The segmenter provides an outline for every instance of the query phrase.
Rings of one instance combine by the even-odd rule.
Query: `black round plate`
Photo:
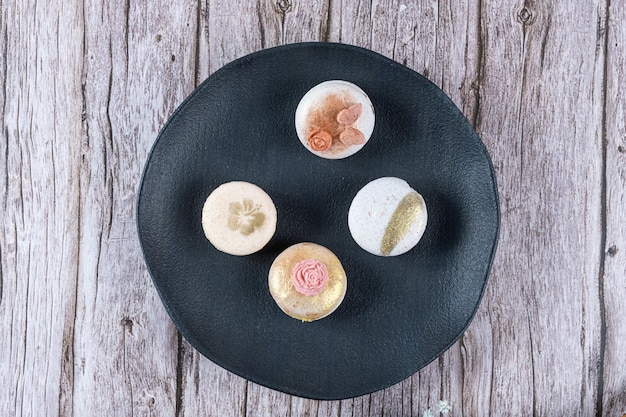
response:
[[[494,256],[499,228],[499,207],[493,167],[482,141],[450,99],[427,79],[401,65],[368,50],[340,44],[304,43],[264,50],[238,59],[210,76],[177,109],[159,135],[147,161],[139,191],[137,214],[138,232],[145,259],[155,285],[170,316],[184,337],[201,353],[224,368],[247,379],[290,394],[317,399],[342,399],[377,391],[407,378],[448,349],[467,327],[480,302]],[[376,124],[372,137],[361,151],[343,160],[327,160],[311,154],[298,142],[293,119],[300,98],[317,83],[333,79],[347,80],[360,86],[369,96],[375,108]],[[404,255],[386,258],[369,255],[354,242],[347,227],[347,214],[352,199],[367,182],[383,176],[401,177],[426,198],[429,220],[421,243]],[[340,258],[348,277],[348,290],[343,303],[331,316],[306,324],[285,315],[272,300],[266,281],[271,261],[286,247],[304,240],[327,246]],[[277,231],[270,243],[255,255],[237,257],[218,252],[206,239],[201,228],[201,210],[206,196],[220,184],[239,179],[257,184],[273,198],[278,210]]]

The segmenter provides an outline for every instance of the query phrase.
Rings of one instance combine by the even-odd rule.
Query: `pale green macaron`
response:
[[[234,181],[220,185],[206,199],[202,212],[202,226],[205,234],[209,241],[219,250],[226,253],[239,256],[252,254],[262,249],[270,240],[275,233],[277,220],[277,210],[270,196],[261,188],[248,182],[240,181]]]

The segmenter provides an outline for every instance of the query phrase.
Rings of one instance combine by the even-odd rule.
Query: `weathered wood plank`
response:
[[[604,273],[601,283],[601,311],[604,320],[603,327],[605,344],[602,369],[603,380],[602,391],[603,397],[601,402],[602,414],[609,416],[626,414],[626,334],[626,247],[626,223],[623,218],[626,207],[626,93],[624,89],[626,82],[626,8],[625,1],[611,1],[608,13],[606,48],[605,109],[604,127],[606,207],[605,221],[606,231],[603,260]]]
[[[0,120],[0,156],[0,172],[4,173],[2,180],[2,186],[0,195],[2,207],[2,214],[7,213],[9,177],[8,164],[8,133],[5,126],[5,109],[7,100],[6,96],[7,90],[7,61],[8,39],[6,20],[4,8],[0,7],[0,81],[1,85],[0,90]],[[3,289],[3,273],[4,263],[2,260],[2,252],[5,241],[0,238],[0,306],[2,305]]]
[[[75,139],[74,144],[82,153],[80,164],[80,241],[79,276],[74,349],[74,391],[73,411],[74,415],[174,415],[176,406],[177,334],[160,301],[147,273],[136,236],[134,217],[137,185],[149,150],[166,118],[194,87],[196,4],[189,1],[185,3],[152,2],[149,6],[129,1],[102,2],[92,1],[84,3],[84,50],[79,55],[84,64],[82,100],[84,119],[82,141]]]
[[[270,2],[259,0],[255,2],[226,2],[211,0],[204,0],[199,2],[200,7],[198,35],[199,39],[197,55],[198,65],[197,83],[202,81],[211,74],[228,63],[247,54],[266,48],[279,45],[282,38],[282,14],[274,2]]]
[[[316,41],[328,40],[329,21],[332,17],[330,14],[329,5],[330,1],[326,0],[314,2],[294,1],[288,1],[276,2],[275,11],[280,18],[282,29],[281,44]]]
[[[251,417],[269,415],[280,417],[289,417],[296,414],[292,414],[292,402],[298,402],[298,399],[284,393],[266,388],[249,381],[248,386],[246,402],[246,412],[245,417]]]
[[[529,366],[520,367],[519,363],[532,364],[531,338],[529,325],[519,326],[527,305],[520,297],[523,280],[517,277],[524,276],[526,262],[517,254],[526,252],[519,234],[526,232],[515,228],[519,223],[516,213],[512,212],[510,201],[515,198],[514,206],[519,206],[521,197],[514,179],[518,178],[524,163],[520,158],[519,98],[523,67],[523,52],[519,49],[524,42],[523,28],[514,16],[524,6],[519,2],[508,4],[505,12],[495,5],[488,10],[485,3],[481,4],[480,20],[481,70],[476,87],[477,94],[480,99],[474,120],[474,126],[490,151],[499,184],[501,212],[501,225],[499,246],[486,294],[475,322],[483,332],[491,330],[492,335],[475,332],[467,339],[468,345],[480,347],[483,341],[491,343],[483,347],[489,358],[478,363],[477,375],[484,371],[483,384],[478,390],[483,392],[482,401],[478,403],[471,399],[468,406],[472,409],[489,414],[503,401],[504,413],[513,410],[521,415],[532,415],[532,374]],[[469,363],[474,370],[474,360],[483,357],[470,355]],[[500,112],[506,102],[508,113],[501,118]],[[507,275],[517,278],[507,283]],[[508,57],[498,63],[496,57]],[[496,6],[499,11],[493,16]],[[499,143],[505,148],[500,150]]]
[[[82,38],[80,17],[75,15],[76,4],[68,1],[65,6],[27,2],[2,2],[3,47],[4,53],[2,70],[3,88],[2,167],[4,182],[1,211],[2,299],[0,306],[0,349],[3,359],[0,365],[0,380],[3,387],[0,415],[56,415],[66,411],[71,400],[66,389],[72,385],[71,358],[77,274],[78,230],[74,221],[78,212],[78,164],[81,152],[74,139],[80,140],[81,128],[80,74],[82,63]]]
[[[479,87],[480,101],[476,127],[492,153],[499,181],[502,213],[502,228],[498,254],[485,302],[492,329],[493,354],[489,413],[505,415],[594,415],[598,384],[597,359],[600,349],[598,279],[601,227],[601,134],[603,53],[601,32],[595,29],[605,14],[603,2],[542,4],[517,1],[506,5],[483,3],[481,9],[484,64]],[[572,30],[575,26],[594,30]]]
[[[180,394],[177,416],[246,416],[246,400],[248,385],[247,381],[225,370],[202,356],[185,341],[181,341],[178,368],[180,375]]]

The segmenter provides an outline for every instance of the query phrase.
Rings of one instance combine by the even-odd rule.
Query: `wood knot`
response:
[[[133,324],[134,326],[133,320],[127,317],[126,317],[123,319],[121,324],[126,328],[128,332],[132,335],[133,331]]]
[[[525,7],[519,11],[517,16],[519,21],[523,24],[527,23],[531,20],[532,16],[532,12],[528,9]]]
[[[615,256],[618,251],[617,247],[614,245],[613,245],[609,247],[607,252],[611,257]]]
[[[621,153],[625,153],[626,151],[626,150],[623,146],[619,145],[621,146],[618,146],[618,152]]]
[[[276,4],[276,5],[282,13],[285,13],[291,10],[292,4],[290,0],[278,0]]]

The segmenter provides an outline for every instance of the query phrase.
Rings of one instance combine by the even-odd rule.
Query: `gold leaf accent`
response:
[[[421,212],[424,208],[421,200],[416,192],[410,192],[400,201],[387,226],[381,244],[381,254],[385,256],[389,255],[397,245],[404,237]]]

